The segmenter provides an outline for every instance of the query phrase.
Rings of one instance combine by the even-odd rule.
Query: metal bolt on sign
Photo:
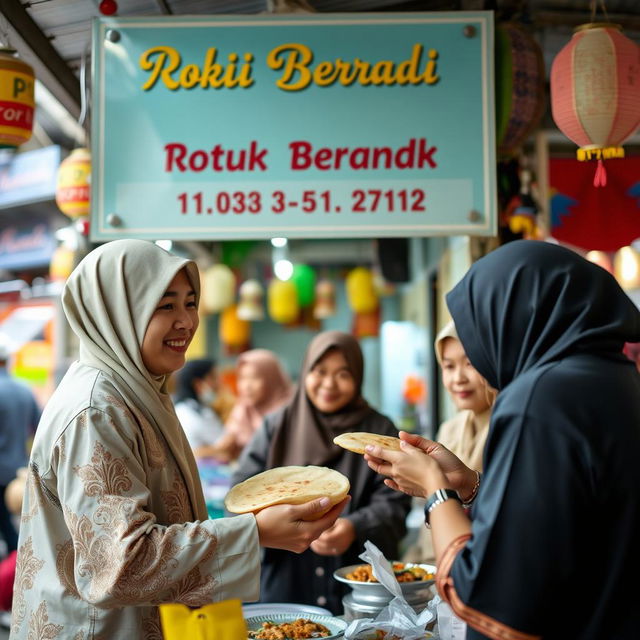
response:
[[[118,227],[122,225],[122,219],[117,214],[113,213],[107,215],[106,221],[108,225],[115,227]]]
[[[120,32],[114,29],[108,29],[105,34],[105,39],[113,43],[119,42],[121,38],[121,36]]]
[[[478,211],[474,210],[471,210],[468,215],[468,220],[471,222],[477,222],[481,220],[481,215]]]
[[[476,27],[472,25],[466,25],[463,30],[463,35],[468,38],[472,38],[475,37],[476,33]]]

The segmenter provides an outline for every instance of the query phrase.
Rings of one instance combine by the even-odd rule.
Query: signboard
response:
[[[45,200],[52,200],[55,196],[57,172],[60,164],[61,151],[59,146],[54,145],[48,147],[15,154],[7,164],[0,164],[0,209],[22,205]]]
[[[415,14],[320,14],[277,16],[154,18],[101,18],[94,23],[94,79],[92,207],[91,234],[93,241],[130,237],[153,239],[224,239],[286,237],[377,237],[452,234],[495,235],[496,227],[493,50],[493,16],[491,12],[429,13]]]

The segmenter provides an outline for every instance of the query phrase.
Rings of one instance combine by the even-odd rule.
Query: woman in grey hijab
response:
[[[21,523],[10,638],[93,638],[162,639],[157,605],[164,602],[197,606],[230,598],[255,601],[259,593],[259,545],[301,552],[336,520],[343,503],[319,520],[307,523],[309,516],[326,508],[327,498],[299,506],[281,505],[229,519],[209,520],[191,449],[177,419],[166,387],[169,375],[184,365],[186,351],[198,325],[199,277],[195,263],[174,256],[147,241],[120,240],[103,245],[89,254],[71,274],[62,296],[65,314],[80,343],[79,359],[70,368],[46,406],[32,450]]]

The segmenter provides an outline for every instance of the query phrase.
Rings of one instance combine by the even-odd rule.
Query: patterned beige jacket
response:
[[[119,391],[118,378],[75,362],[47,406],[34,442],[22,515],[10,639],[47,640],[113,640],[162,640],[157,605],[166,601],[195,606],[231,598],[254,600],[258,598],[260,569],[257,527],[253,515],[193,523],[191,508],[179,468],[163,438],[136,408],[125,403],[126,391]]]

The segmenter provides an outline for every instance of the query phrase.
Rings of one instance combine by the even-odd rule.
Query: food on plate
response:
[[[409,565],[399,562],[393,562],[392,565],[396,578],[400,583],[407,582],[414,582],[432,580],[435,574],[432,573],[417,565]],[[373,574],[371,565],[360,565],[351,572],[346,574],[346,579],[361,582],[379,582]]]
[[[284,622],[277,624],[267,621],[262,623],[261,628],[257,630],[249,631],[249,638],[260,640],[292,640],[329,637],[332,633],[327,627],[321,624],[305,618],[299,618],[290,622]]]
[[[387,449],[400,450],[400,439],[395,437],[366,432],[350,432],[341,434],[333,439],[334,443],[341,447],[359,454],[364,454],[366,445],[376,445]]]
[[[314,519],[319,518],[334,505],[342,501],[348,493],[350,487],[349,480],[341,473],[328,467],[310,466],[287,466],[273,468],[258,474],[234,486],[225,496],[225,508],[232,513],[255,513],[268,506],[279,504],[301,504],[325,496],[329,498],[330,504],[325,511],[317,514]]]

